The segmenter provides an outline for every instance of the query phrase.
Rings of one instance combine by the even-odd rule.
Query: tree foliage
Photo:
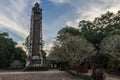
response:
[[[0,65],[1,63],[0,67],[9,67],[10,65],[14,60],[18,60],[22,62],[23,63],[24,62],[25,64],[25,59],[26,53],[21,49],[14,47],[16,46],[16,42],[13,41],[11,37],[10,39],[8,33],[0,33]]]
[[[64,62],[67,62],[71,65],[75,63],[77,61],[81,62],[81,64],[84,60],[89,58],[89,57],[94,55],[95,54],[95,50],[94,46],[83,38],[82,37],[69,35],[69,37],[63,40],[62,44],[57,44],[59,43],[55,44],[56,45],[52,48],[51,52],[49,56],[50,56],[52,60],[62,62],[60,61]]]
[[[113,36],[103,40],[100,47],[101,47],[101,51],[100,49],[101,53],[108,54],[112,55],[114,57],[119,60],[120,60],[120,35],[115,35]]]
[[[55,44],[51,51],[51,54],[49,55],[51,58],[51,59],[59,61],[68,61],[72,63],[74,63],[74,61],[78,59],[80,61],[84,60],[86,57],[90,57],[92,56],[88,53],[96,53],[93,57],[92,55],[93,61],[95,61],[96,65],[99,65],[103,67],[104,68],[108,68],[108,66],[113,68],[114,67],[115,69],[115,65],[118,65],[119,67],[120,55],[120,42],[119,38],[120,32],[120,11],[119,11],[115,14],[109,11],[104,14],[103,13],[100,17],[96,17],[93,21],[83,20],[79,22],[78,28],[69,27],[65,27],[60,30],[59,31],[57,35],[57,39]],[[91,52],[89,51],[91,50]],[[117,68],[116,70],[118,70]],[[90,48],[91,46],[91,49]],[[114,62],[116,63],[113,63]]]
[[[71,35],[76,36],[80,35],[80,31],[77,29],[72,27],[68,27],[68,26],[64,28],[63,28],[60,30],[59,31],[57,34],[57,41],[63,42],[62,41],[68,37],[65,35]]]
[[[119,13],[113,14],[113,13],[108,11],[108,12],[104,14],[99,17],[95,18],[93,22],[89,21],[84,21],[86,20],[80,21],[79,25],[81,32],[82,36],[88,40],[89,42],[93,43],[96,47],[97,48],[99,49],[99,45],[104,38],[108,36],[113,36],[111,35],[119,34],[120,26],[119,28],[120,24],[120,11],[117,12]]]
[[[30,37],[29,34],[26,38],[25,42],[24,43],[26,50],[29,50],[30,45],[29,47],[30,41]]]

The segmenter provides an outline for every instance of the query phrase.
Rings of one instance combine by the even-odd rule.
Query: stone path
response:
[[[1,72],[0,75],[0,80],[82,80],[80,78],[76,77],[74,77],[64,72],[58,71],[47,71],[41,72],[43,71],[39,72],[38,71],[36,72]]]
[[[19,72],[21,71],[17,72],[0,72],[0,80],[83,80],[78,77],[73,76],[66,73],[66,72],[54,70],[52,71],[41,71],[27,72]],[[113,77],[109,77],[107,76],[105,80],[120,80],[120,79],[114,77],[113,79]]]
[[[106,80],[120,80],[120,78],[110,77],[107,76],[105,79]]]

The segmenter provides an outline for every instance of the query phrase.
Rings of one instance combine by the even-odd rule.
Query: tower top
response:
[[[38,2],[34,4],[34,7],[39,7],[39,3]]]
[[[38,2],[35,2],[33,7],[32,10],[32,14],[33,16],[36,12],[37,13],[41,14],[42,12],[42,8],[41,10],[40,5],[38,1],[36,0],[34,0]]]

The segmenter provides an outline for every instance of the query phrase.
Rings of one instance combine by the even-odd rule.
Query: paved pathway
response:
[[[120,80],[120,78],[110,77],[107,76],[105,79],[106,80]]]
[[[74,77],[64,72],[58,71],[43,71],[45,72],[39,71],[41,72],[1,72],[0,75],[0,80],[82,80],[80,78],[76,77]]]
[[[66,73],[66,72],[54,70],[55,71],[41,71],[27,72],[19,72],[21,71],[17,72],[0,72],[0,80],[83,80],[78,77],[72,76]],[[106,77],[106,79],[104,80],[120,80],[120,79],[111,77]]]

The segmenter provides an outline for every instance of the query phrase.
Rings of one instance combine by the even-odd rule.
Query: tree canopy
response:
[[[0,65],[1,63],[0,67],[9,67],[11,63],[15,60],[19,60],[21,63],[25,64],[26,53],[20,48],[17,48],[15,47],[17,43],[12,40],[13,39],[9,37],[8,33],[0,33]]]
[[[96,17],[93,21],[85,20],[80,21],[78,26],[77,28],[71,27],[65,27],[58,31],[58,32],[55,44],[53,48],[52,47],[50,55],[51,59],[59,61],[71,61],[71,63],[74,63],[75,60],[83,61],[86,57],[88,58],[92,56],[94,62],[95,60],[96,64],[97,65],[101,65],[105,68],[107,68],[109,66],[113,68],[116,66],[112,67],[113,62],[117,62],[113,65],[120,65],[116,63],[118,62],[119,64],[120,54],[119,48],[120,43],[119,45],[120,25],[120,11],[114,14],[114,13],[108,11],[104,15],[103,13],[100,17]],[[114,56],[114,58],[111,62],[111,57],[113,58]]]
[[[119,60],[120,60],[120,35],[115,35],[113,36],[103,40],[100,47],[101,51],[100,49],[101,53],[108,54],[112,55],[113,57]]]

